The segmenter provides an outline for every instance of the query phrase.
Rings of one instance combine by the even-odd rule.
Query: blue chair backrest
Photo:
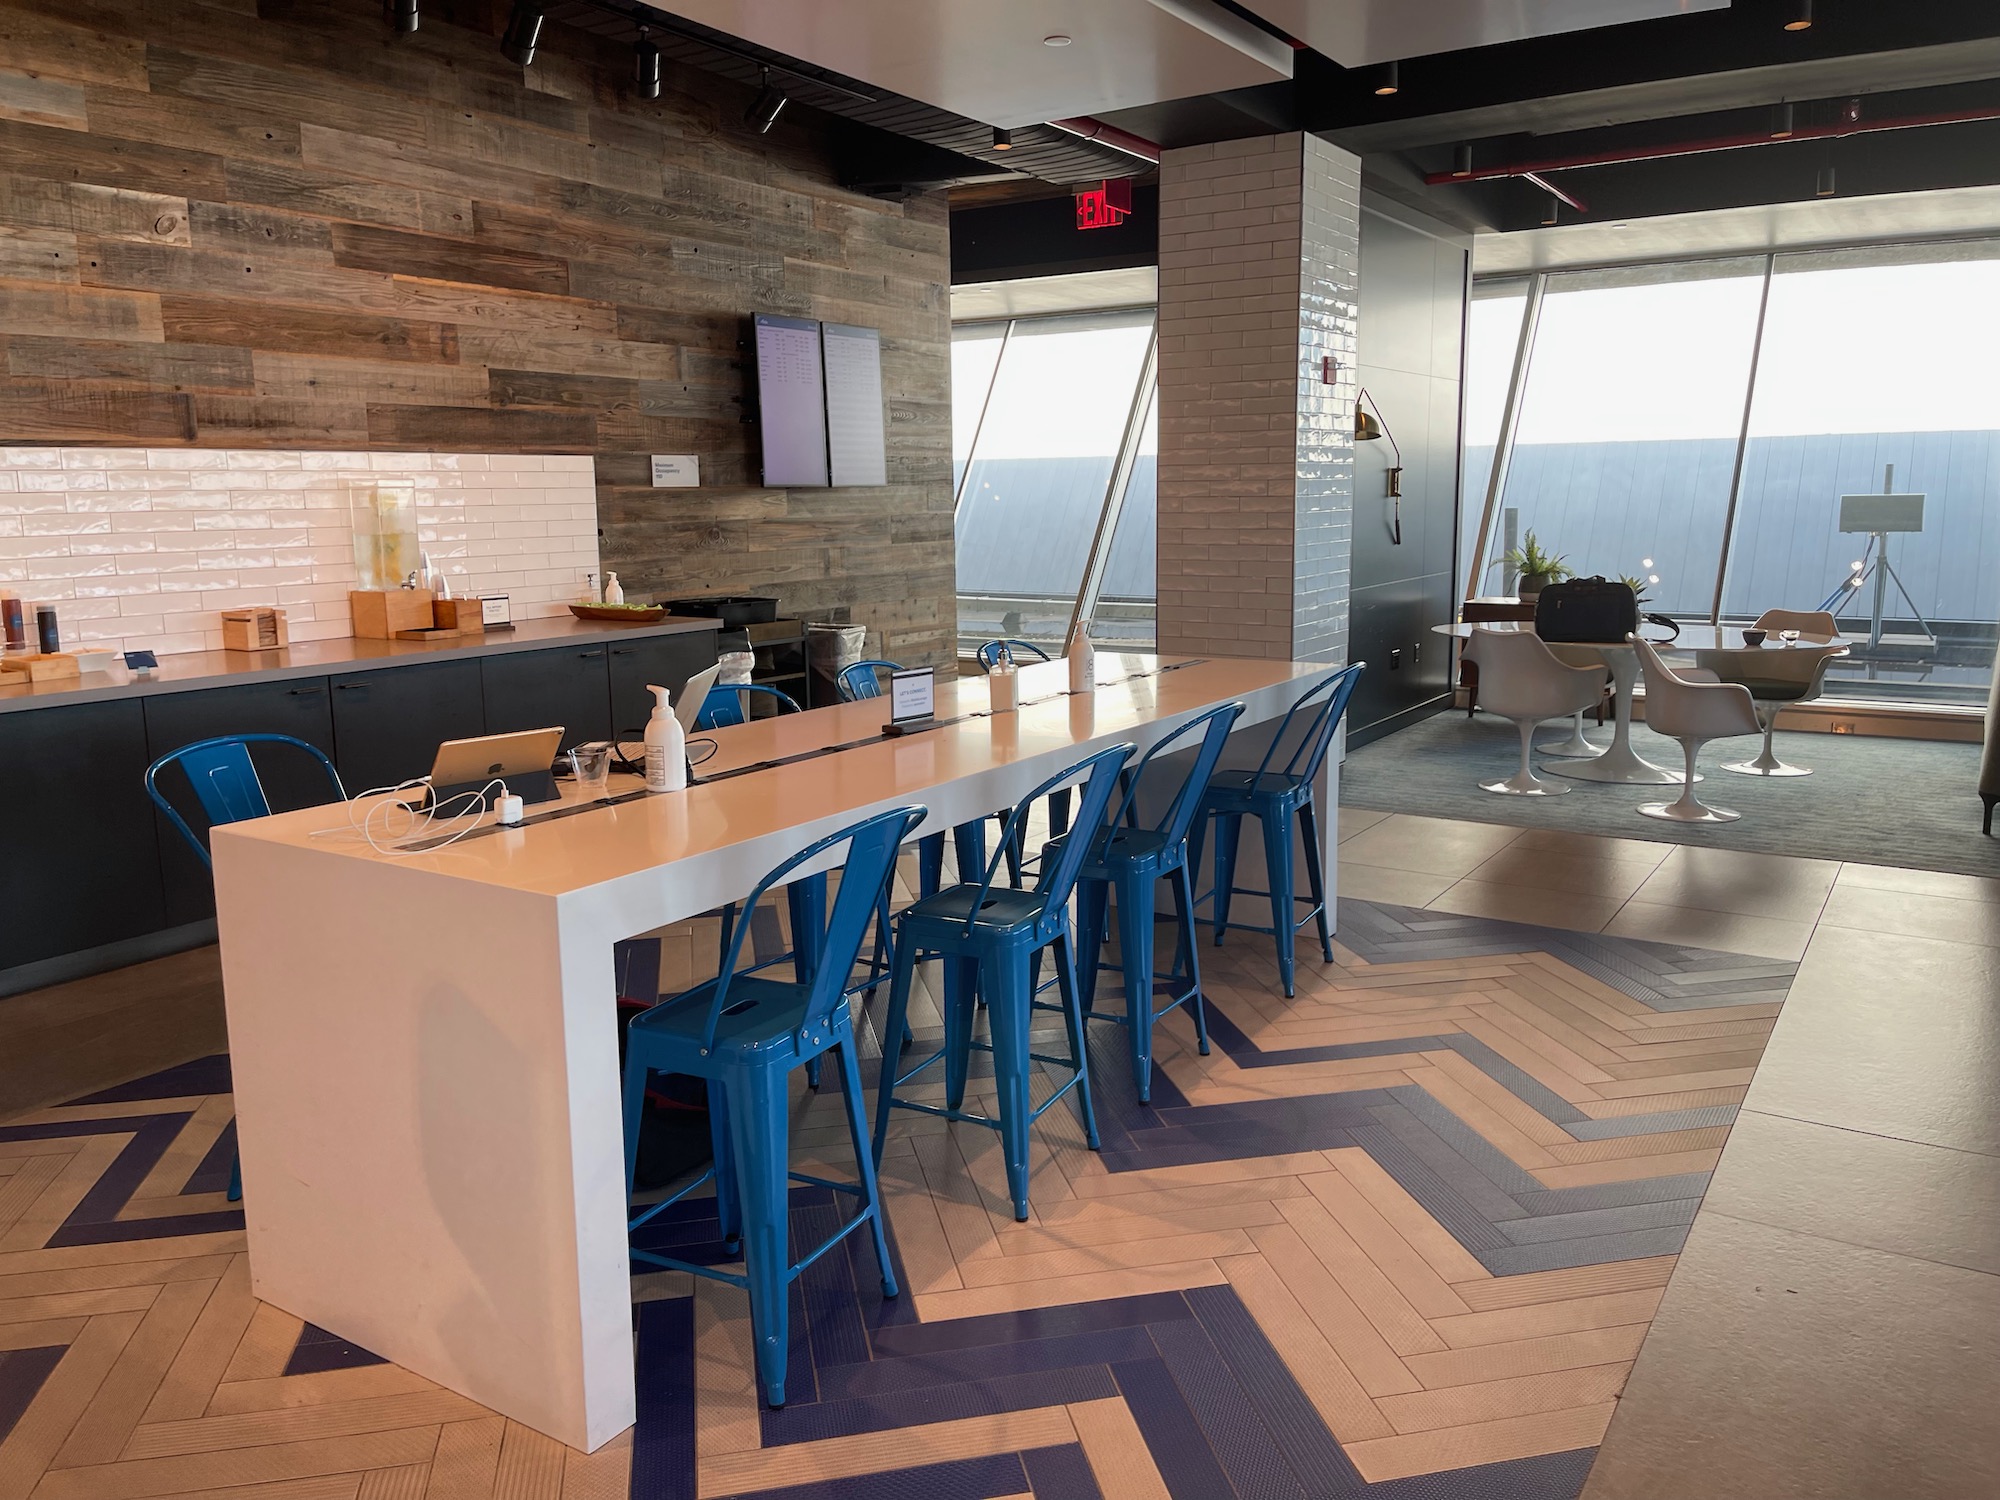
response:
[[[1280,746],[1284,743],[1294,721],[1300,711],[1317,702],[1318,706],[1280,773],[1307,782],[1317,776],[1365,664],[1357,663],[1316,681],[1292,704],[1257,769],[1250,788],[1255,791]]]
[[[744,904],[744,911],[754,910],[768,891],[809,860],[843,842],[848,845],[840,882],[822,941],[809,997],[798,1029],[804,1033],[825,1023],[835,1004],[845,1002],[844,991],[892,864],[904,839],[929,813],[923,805],[908,805],[868,817],[821,839],[782,862],[762,879]],[[702,1047],[712,1050],[719,1019],[728,1007],[728,994],[750,921],[741,921],[734,926],[705,1022]]]
[[[270,732],[205,739],[176,749],[156,760],[144,773],[147,794],[206,865],[212,864],[206,844],[157,786],[160,771],[175,764],[181,768],[210,827],[269,815],[271,808],[247,748],[252,744],[282,744],[305,752],[323,767],[337,800],[345,800],[345,790],[330,759],[314,745],[294,737]]]
[[[1136,747],[1128,742],[1104,749],[1062,770],[1031,791],[1013,809],[988,862],[979,893],[965,921],[968,934],[1008,852],[1022,834],[1034,803],[1055,789],[1084,781],[1072,827],[1090,830],[1102,825],[1121,772]],[[1043,860],[1034,890],[1046,896],[1044,917],[1063,907],[1074,888],[1092,840],[1087,838],[1065,838],[1058,860]]]
[[[993,640],[982,645],[977,651],[977,658],[983,670],[990,672],[1000,659],[1003,649],[1018,664],[1024,660],[1045,662],[1051,659],[1048,652],[1030,642],[1018,640]]]
[[[1126,791],[1106,830],[1128,820],[1136,827],[1136,800],[1153,759],[1200,732],[1201,747],[1176,793],[1154,828],[1171,846],[1186,838],[1231,730],[1246,706],[1234,701],[1197,716],[1156,743],[1124,777]]]
[[[748,720],[747,699],[748,695],[763,695],[775,700],[780,714],[802,712],[797,702],[780,690],[761,684],[718,684],[711,687],[696,721],[696,729],[710,729],[742,724]]]
[[[836,685],[842,701],[849,702],[882,697],[882,690],[878,673],[884,672],[893,673],[904,669],[898,664],[884,660],[862,660],[840,671],[836,679]]]

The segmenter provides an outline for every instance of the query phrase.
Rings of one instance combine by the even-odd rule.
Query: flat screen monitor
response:
[[[754,319],[764,485],[775,487],[826,487],[829,483],[826,407],[821,325],[815,320],[760,314]]]
[[[880,332],[876,329],[828,323],[823,328],[830,477],[833,486],[879,486],[887,484]]]

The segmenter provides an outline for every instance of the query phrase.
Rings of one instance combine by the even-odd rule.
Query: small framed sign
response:
[[[884,728],[884,733],[892,736],[905,734],[929,727],[934,723],[935,672],[932,667],[894,671],[890,679],[891,720]]]
[[[699,486],[699,461],[697,455],[651,455],[651,474],[653,487],[687,488]]]

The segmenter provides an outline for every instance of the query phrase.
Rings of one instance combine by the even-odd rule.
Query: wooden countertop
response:
[[[518,622],[513,629],[434,643],[347,638],[299,643],[280,651],[255,652],[205,651],[163,656],[158,669],[145,677],[135,675],[122,666],[51,682],[0,687],[0,713],[11,711],[387,668],[428,660],[499,655],[586,642],[720,630],[718,619],[670,616],[646,625],[629,625],[556,617]]]

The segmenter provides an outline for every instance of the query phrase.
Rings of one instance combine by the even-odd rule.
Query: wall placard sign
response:
[[[935,693],[935,672],[932,667],[896,671],[890,676],[890,694],[891,719],[882,732],[893,737],[930,727],[934,721]]]
[[[697,455],[656,455],[651,455],[651,482],[653,487],[690,488],[699,486],[699,461]]]

